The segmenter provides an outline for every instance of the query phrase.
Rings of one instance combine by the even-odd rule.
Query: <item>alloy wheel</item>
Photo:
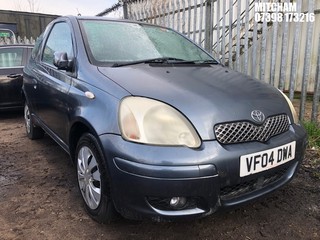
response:
[[[25,105],[24,110],[24,116],[26,128],[27,133],[30,133],[31,129],[31,118],[29,109],[27,105]]]
[[[78,181],[81,193],[88,207],[93,210],[98,208],[101,200],[101,177],[96,158],[88,146],[82,146],[78,153],[77,165]]]

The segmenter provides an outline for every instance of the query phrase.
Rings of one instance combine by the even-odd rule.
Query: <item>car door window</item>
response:
[[[39,56],[39,50],[42,44],[44,34],[43,33],[38,37],[37,38],[33,48],[31,55],[31,58],[35,59],[35,58]]]
[[[22,66],[23,53],[23,49],[21,48],[4,48],[0,49],[0,68],[5,68]]]
[[[42,61],[51,65],[53,65],[54,55],[55,52],[66,52],[68,56],[69,60],[70,59],[75,55],[73,54],[72,41],[71,32],[69,27],[67,23],[63,22],[60,22],[55,24],[52,29],[45,45],[42,57]]]

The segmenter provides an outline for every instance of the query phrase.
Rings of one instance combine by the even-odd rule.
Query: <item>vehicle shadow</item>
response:
[[[19,118],[23,117],[23,110],[17,110],[13,111],[0,111],[0,122],[3,119],[12,119]]]

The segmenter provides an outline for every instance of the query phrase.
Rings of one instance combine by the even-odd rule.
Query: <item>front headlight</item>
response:
[[[295,124],[299,124],[299,119],[294,107],[291,101],[282,91],[278,89],[283,96],[286,100],[288,104],[292,114],[294,121]]]
[[[119,123],[122,136],[125,140],[142,143],[157,145],[164,145],[187,146],[191,148],[196,148],[200,146],[201,141],[197,133],[191,124],[182,114],[172,107],[159,101],[141,97],[127,97],[122,100],[120,104],[119,115]]]

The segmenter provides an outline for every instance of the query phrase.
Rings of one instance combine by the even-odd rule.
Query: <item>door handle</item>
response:
[[[16,74],[15,73],[7,75],[8,78],[17,78],[23,76],[20,74]]]

